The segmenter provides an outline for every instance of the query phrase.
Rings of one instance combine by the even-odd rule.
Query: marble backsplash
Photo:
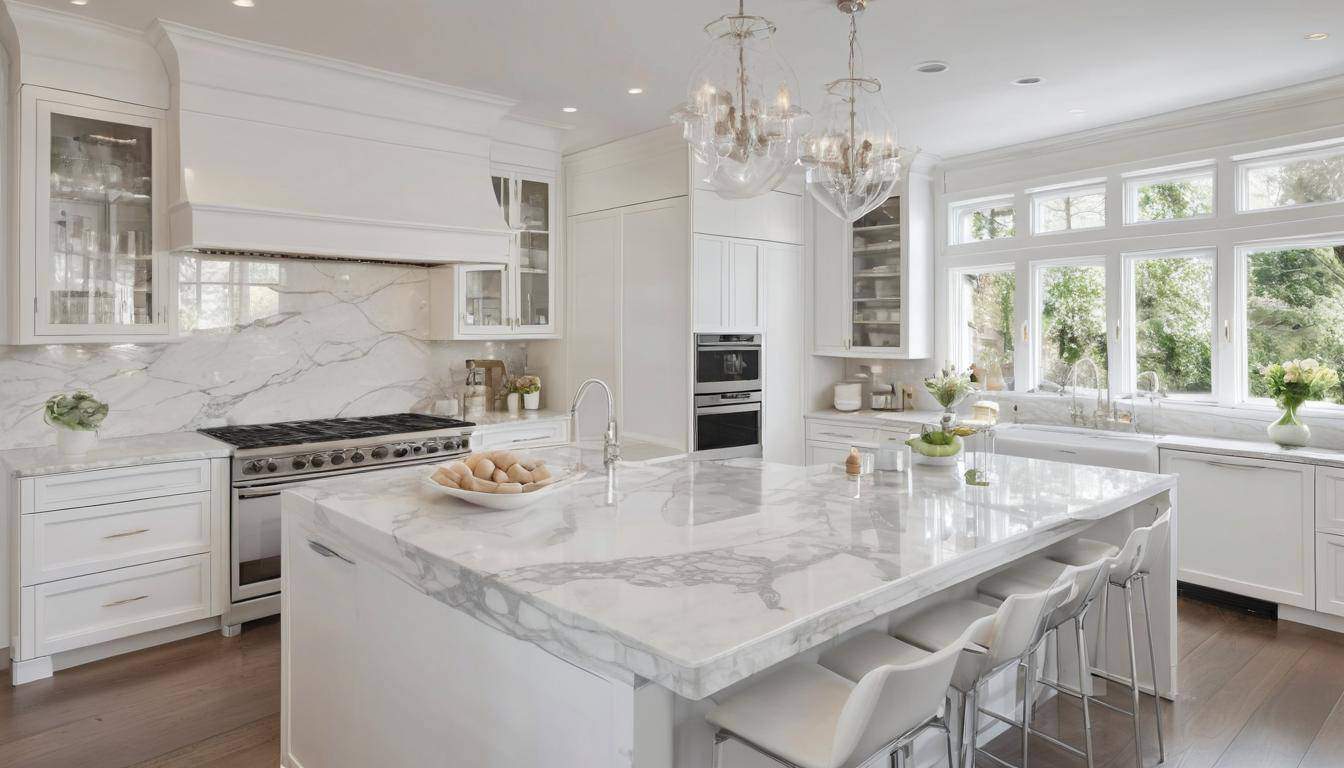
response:
[[[303,260],[253,261],[186,256],[177,259],[181,339],[172,343],[83,345],[0,346],[0,449],[54,443],[53,430],[42,421],[42,403],[54,393],[84,388],[110,404],[110,412],[100,434],[112,437],[192,429],[212,425],[427,410],[433,401],[454,393],[465,379],[464,360],[472,357],[503,359],[511,374],[525,370],[527,345],[521,342],[427,342],[429,283],[426,268]]]

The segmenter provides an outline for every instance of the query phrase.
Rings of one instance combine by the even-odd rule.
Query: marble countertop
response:
[[[868,409],[847,412],[831,409],[806,413],[804,418],[840,422],[858,423],[867,426],[885,426],[893,423],[911,424],[938,423],[942,415],[940,411],[917,410],[899,411],[875,411]]]
[[[568,411],[541,409],[542,410],[530,411],[524,410],[517,414],[511,414],[506,411],[487,411],[482,416],[466,419],[479,426],[484,427],[559,420],[569,418]]]
[[[907,473],[880,473],[855,482],[830,466],[798,467],[745,459],[701,462],[682,457],[622,465],[612,477],[602,470],[599,456],[568,447],[533,452],[556,466],[587,465],[597,471],[516,512],[485,512],[424,486],[425,466],[318,481],[285,494],[283,507],[421,591],[496,628],[597,673],[624,680],[649,679],[693,701],[916,600],[1073,535],[1106,517],[1174,487],[1175,477],[1004,456],[995,457],[996,482],[985,488],[966,487],[957,468],[919,468]]]
[[[1284,447],[1274,443],[1210,437],[1167,435],[1158,435],[1158,448],[1185,450],[1231,456],[1289,461],[1344,468],[1344,452],[1330,449],[1310,447]]]
[[[86,454],[74,456],[63,455],[53,446],[0,451],[0,465],[14,477],[36,476],[117,467],[133,466],[165,462],[231,456],[232,446],[193,431],[157,434],[100,440],[95,448]]]

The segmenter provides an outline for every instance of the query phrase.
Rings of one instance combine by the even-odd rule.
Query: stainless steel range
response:
[[[225,634],[235,634],[242,622],[278,613],[281,563],[280,492],[314,479],[438,461],[469,452],[470,433],[474,424],[456,419],[416,414],[390,415],[206,428],[198,431],[234,446],[231,468],[231,602],[224,615]]]

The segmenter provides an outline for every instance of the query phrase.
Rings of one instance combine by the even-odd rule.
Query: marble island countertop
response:
[[[196,432],[190,431],[105,439],[101,439],[93,450],[81,455],[64,455],[54,446],[0,450],[0,467],[16,478],[119,467],[230,456],[233,448],[227,444]]]
[[[283,507],[437,600],[587,669],[623,680],[650,679],[686,698],[698,699],[901,606],[1079,532],[1101,519],[1174,487],[1174,477],[1010,457],[996,457],[997,483],[985,488],[966,487],[953,469],[927,468],[850,480],[832,466],[798,467],[745,459],[709,462],[682,457],[622,465],[611,478],[592,454],[570,447],[536,451],[556,467],[583,463],[598,469],[528,508],[513,512],[484,512],[424,486],[425,466],[320,481],[286,493]]]

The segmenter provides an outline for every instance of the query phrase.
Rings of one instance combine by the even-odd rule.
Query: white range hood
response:
[[[510,233],[490,186],[491,133],[514,103],[509,99],[242,40],[160,20],[148,34],[165,64],[172,89],[169,140],[173,160],[169,185],[170,246],[173,250],[361,259],[429,264],[451,262],[496,262],[508,259]]]

